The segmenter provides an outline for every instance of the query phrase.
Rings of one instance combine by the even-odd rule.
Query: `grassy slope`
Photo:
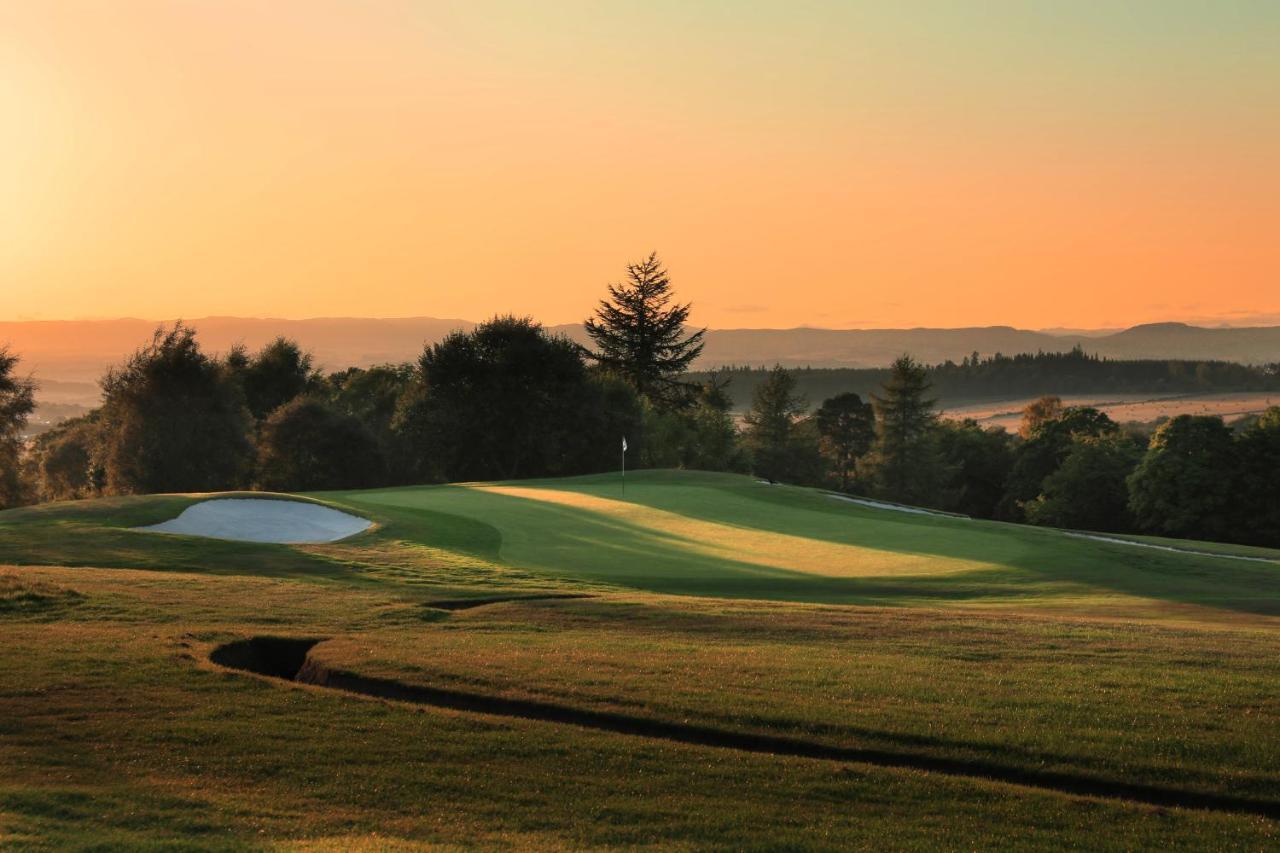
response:
[[[1186,555],[1071,538],[1048,529],[915,515],[868,508],[837,500],[814,490],[767,486],[739,476],[646,471],[629,478],[624,500],[617,477],[588,477],[557,481],[432,487],[326,495],[335,501],[373,514],[397,512],[412,541],[437,545],[444,530],[471,529],[471,538],[455,545],[474,555],[561,578],[586,579],[655,592],[840,603],[1022,605],[1130,615],[1246,620],[1280,615],[1280,565]],[[1213,544],[1154,540],[1213,552]],[[1250,548],[1251,553],[1280,559],[1280,553]]]
[[[1181,789],[1280,798],[1280,709],[1273,696],[1280,681],[1280,643],[1272,632],[1172,629],[1165,626],[1024,618],[920,609],[776,605],[673,599],[604,597],[582,600],[507,604],[461,612],[432,630],[405,636],[390,630],[337,639],[316,648],[316,659],[336,669],[474,692],[672,721],[696,720],[736,731],[783,734],[840,746],[952,758],[1016,768],[1063,771],[1103,780],[1158,784]]]
[[[654,472],[630,479],[624,503],[612,478],[323,495],[379,519],[378,530],[328,547],[260,546],[133,533],[121,528],[174,516],[192,497],[125,499],[0,513],[0,567],[0,618],[0,844],[242,846],[300,838],[341,847],[394,840],[563,846],[636,844],[746,846],[916,846],[1265,847],[1280,840],[1276,823],[1258,817],[1142,807],[922,773],[684,746],[557,725],[382,703],[220,672],[203,662],[214,642],[261,633],[333,638],[316,649],[319,660],[356,671],[477,692],[930,755],[970,758],[1280,800],[1280,712],[1273,699],[1280,672],[1276,566],[1070,540],[1047,531],[892,514],[732,477]],[[422,605],[434,599],[548,591],[590,592],[587,600],[498,605],[451,614]],[[887,608],[742,600],[768,598],[895,605]]]

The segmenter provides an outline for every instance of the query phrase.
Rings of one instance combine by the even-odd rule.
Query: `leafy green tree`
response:
[[[598,350],[591,355],[600,365],[630,382],[639,394],[661,408],[679,407],[689,402],[692,386],[680,378],[702,351],[705,329],[686,335],[685,329],[691,306],[671,303],[672,291],[668,274],[654,253],[643,261],[627,265],[627,282],[609,285],[610,299],[600,301],[595,317],[585,321],[585,328]]]
[[[406,462],[413,454],[394,427],[394,422],[402,400],[415,387],[415,368],[410,364],[385,364],[364,369],[353,367],[330,375],[323,381],[323,393],[335,410],[359,419],[375,437],[387,462],[389,483],[413,483],[414,467]]]
[[[20,359],[4,347],[0,347],[0,509],[23,503],[26,498],[27,488],[20,473],[21,433],[35,407],[34,398],[35,384],[28,378],[20,378],[14,373]]]
[[[1023,411],[1023,416],[1019,430],[1020,437],[1024,439],[1030,439],[1046,422],[1056,420],[1062,417],[1064,410],[1061,398],[1055,395],[1047,395],[1039,398],[1026,406]]]
[[[47,501],[82,499],[97,494],[101,487],[102,476],[98,460],[100,439],[96,412],[64,422],[35,438],[30,454],[34,469],[40,500]]]
[[[813,463],[817,456],[816,431],[799,431],[796,423],[806,409],[806,401],[795,393],[796,380],[789,372],[777,364],[770,372],[766,380],[755,388],[752,406],[745,416],[744,442],[751,454],[754,473],[773,482],[807,479],[815,467]]]
[[[1129,505],[1136,522],[1143,530],[1162,535],[1217,540],[1228,538],[1235,526],[1233,521],[1239,505],[1233,482],[1238,460],[1231,432],[1219,417],[1179,415],[1165,424],[1154,434],[1145,455],[1129,479]]]
[[[617,390],[590,376],[576,344],[566,338],[550,335],[533,320],[508,316],[495,318],[468,332],[456,332],[426,350],[419,361],[417,389],[407,396],[396,423],[415,451],[419,472],[448,480],[503,479],[580,473],[616,465],[627,414],[605,411],[609,401],[617,399]]]
[[[840,491],[847,491],[850,477],[858,460],[869,451],[875,438],[875,415],[872,405],[863,401],[857,393],[848,392],[826,399],[814,415],[815,426],[821,438],[821,447],[835,473]]]
[[[996,510],[996,516],[1009,521],[1025,521],[1025,507],[1042,492],[1045,479],[1059,468],[1072,449],[1077,436],[1095,437],[1117,433],[1120,429],[1106,414],[1093,407],[1069,407],[1060,410],[1056,416],[1038,420],[1029,433],[1029,437],[1016,448],[1013,466],[1009,475],[1005,492]]]
[[[325,393],[330,403],[339,411],[358,418],[376,434],[390,431],[399,400],[414,380],[414,366],[410,364],[386,364],[365,368],[352,367],[329,375],[324,382]]]
[[[383,484],[387,478],[385,462],[375,437],[359,419],[337,411],[319,399],[299,396],[274,410],[261,427],[259,436],[257,481],[262,488],[280,491],[303,491],[365,488]]]
[[[872,395],[876,418],[876,441],[869,462],[878,493],[891,500],[933,506],[939,505],[943,487],[948,474],[937,444],[935,400],[929,397],[930,385],[925,368],[905,354],[892,364],[889,378],[884,382],[882,395]]]
[[[1234,531],[1233,538],[1237,541],[1280,548],[1280,407],[1271,407],[1236,436],[1237,464]]]
[[[102,381],[104,403],[101,412],[102,459],[106,491],[113,494],[207,491],[225,490],[244,484],[252,468],[253,448],[249,437],[251,422],[238,384],[231,379],[224,365],[201,353],[194,330],[178,322],[171,330],[157,329],[150,344],[137,351],[121,365],[109,370]]]
[[[228,356],[228,365],[241,383],[246,403],[255,420],[261,421],[280,406],[316,387],[318,378],[313,368],[313,357],[294,341],[278,336],[250,358],[242,348],[237,348]]]
[[[938,447],[949,475],[942,493],[950,500],[942,508],[957,511],[974,517],[989,518],[993,516],[1004,491],[1006,481],[1013,464],[1012,435],[998,427],[983,428],[973,420],[960,421],[944,419],[939,421],[937,432]]]
[[[1041,495],[1026,505],[1026,519],[1034,524],[1056,527],[1100,531],[1121,532],[1132,529],[1132,519],[1129,512],[1127,480],[1142,456],[1142,450],[1132,439],[1119,433],[1108,433],[1100,436],[1077,435],[1061,465],[1043,480]]]
[[[731,403],[725,389],[726,383],[714,373],[696,388],[693,405],[678,409],[659,409],[646,399],[643,405],[643,423],[640,432],[638,467],[674,467],[702,470],[747,470],[748,466],[738,439],[737,429],[730,411]]]

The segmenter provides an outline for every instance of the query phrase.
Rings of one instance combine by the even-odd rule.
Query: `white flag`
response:
[[[626,437],[625,439],[625,435],[622,439],[622,450],[625,454],[628,448]]]

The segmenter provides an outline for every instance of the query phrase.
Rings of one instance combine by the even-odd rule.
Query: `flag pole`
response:
[[[624,435],[622,439],[621,462],[621,473],[622,479],[621,484],[622,496],[625,497],[625,457],[627,449],[627,443]]]

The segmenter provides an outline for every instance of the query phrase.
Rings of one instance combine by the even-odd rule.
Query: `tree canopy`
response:
[[[702,351],[705,329],[686,335],[685,328],[691,308],[689,304],[672,304],[673,295],[668,274],[655,252],[645,259],[627,266],[627,281],[609,285],[609,298],[601,301],[594,317],[585,322],[586,330],[598,349],[590,356],[602,366],[627,380],[641,396],[662,407],[677,406],[689,401],[693,386],[682,376]]]
[[[256,420],[261,421],[276,409],[314,387],[317,381],[311,354],[302,350],[297,342],[283,337],[276,337],[250,358],[242,349],[235,350],[228,358],[229,366],[242,385],[246,404]]]
[[[843,491],[848,488],[850,476],[858,459],[869,451],[875,438],[875,418],[873,406],[865,401],[856,393],[849,392],[826,399],[814,415],[817,430],[822,438],[822,448],[831,461],[835,471],[839,489]]]
[[[1167,422],[1153,435],[1147,452],[1129,479],[1131,508],[1137,523],[1145,529],[1162,535],[1208,539],[1223,539],[1232,531],[1236,502],[1232,473],[1236,470],[1237,456],[1231,432],[1219,417],[1180,415]]]
[[[807,407],[805,400],[796,394],[794,377],[780,366],[775,366],[764,383],[757,387],[751,408],[744,417],[746,428],[744,439],[752,455],[753,472],[773,482],[801,479],[817,453],[816,442],[810,447],[803,433],[797,430],[797,418],[804,413]]]
[[[945,475],[944,466],[938,450],[934,428],[938,418],[934,399],[929,396],[931,386],[926,369],[907,354],[895,360],[880,395],[873,395],[877,434],[873,464],[874,476],[879,492],[890,499],[908,503],[927,504],[936,500]]]
[[[311,397],[298,397],[274,410],[262,425],[258,446],[257,482],[262,488],[278,490],[324,490],[365,488],[384,482],[385,462],[375,437],[359,419],[337,411],[322,401]]]
[[[610,458],[627,427],[610,416],[603,387],[590,377],[576,344],[564,337],[550,334],[529,318],[497,317],[468,332],[456,332],[425,350],[418,365],[420,392],[400,416],[400,428],[408,434],[423,467],[448,480],[500,479],[576,473],[592,469],[593,462],[606,448]]]
[[[247,480],[252,463],[253,448],[250,438],[250,420],[240,391],[223,364],[208,357],[199,349],[194,330],[178,322],[172,329],[157,329],[150,344],[137,351],[121,365],[108,371],[102,382],[104,401],[102,409],[103,461],[107,489],[118,494],[223,490],[238,487]]]
[[[35,407],[34,396],[35,387],[32,380],[15,375],[19,358],[4,347],[0,347],[0,509],[17,504],[23,499],[23,484],[19,474],[20,434]]]

